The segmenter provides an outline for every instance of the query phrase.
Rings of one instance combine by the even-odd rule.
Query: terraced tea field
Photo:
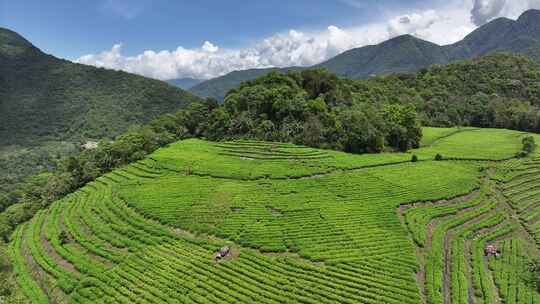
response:
[[[392,153],[373,155],[353,155],[280,143],[242,141],[213,143],[200,140],[181,141],[157,151],[146,159],[106,175],[54,204],[17,229],[10,244],[10,253],[19,284],[31,303],[47,303],[540,303],[540,296],[528,282],[526,267],[531,259],[539,256],[540,220],[540,153],[524,159],[511,159],[520,149],[522,133],[501,130],[457,129],[430,129],[424,147],[410,153]],[[501,252],[500,257],[484,257],[486,244],[497,245]],[[216,260],[213,256],[225,245],[231,249],[222,260]],[[441,162],[432,159],[438,153],[449,157]],[[413,152],[419,156],[419,162],[410,162]]]

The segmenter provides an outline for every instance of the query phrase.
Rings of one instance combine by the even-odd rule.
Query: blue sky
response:
[[[410,34],[441,44],[452,43],[462,38],[477,26],[472,20],[488,20],[498,16],[516,17],[524,9],[532,7],[539,0],[432,0],[428,1],[372,0],[259,0],[244,1],[236,0],[103,0],[91,1],[69,0],[42,1],[36,0],[0,0],[0,26],[17,31],[41,49],[56,56],[88,64],[123,70],[161,79],[181,77],[209,78],[242,68],[315,64],[348,49],[378,42],[403,34]]]
[[[189,48],[199,46],[205,41],[211,41],[223,47],[237,47],[248,44],[256,39],[291,29],[314,29],[325,28],[329,25],[347,26],[370,22],[389,7],[406,6],[395,0],[361,1],[317,0],[294,0],[290,1],[278,0],[253,1],[227,0],[184,0],[176,1],[156,0],[100,0],[96,1],[64,0],[49,1],[37,0],[0,0],[0,25],[14,30],[20,33],[44,50],[64,58],[75,59],[85,54],[97,52],[109,48],[115,43],[121,42],[125,44],[124,51],[129,55],[148,49],[173,49],[180,45]],[[355,2],[363,5],[354,7]]]

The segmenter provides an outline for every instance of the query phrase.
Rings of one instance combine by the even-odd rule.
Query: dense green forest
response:
[[[345,81],[341,80],[335,75],[323,70],[305,70],[286,74],[272,72],[253,81],[244,82],[239,88],[229,92],[222,108],[213,112],[210,117],[210,125],[206,137],[210,139],[237,138],[254,138],[271,141],[293,142],[314,147],[328,148],[356,153],[372,153],[390,149],[405,151],[411,148],[418,147],[421,136],[420,124],[414,106],[397,104],[364,102],[355,98],[354,93]]]
[[[403,104],[415,104],[424,125],[439,126],[456,126],[497,127],[536,132],[540,131],[540,64],[526,56],[500,53],[482,57],[472,60],[458,62],[447,66],[434,66],[422,70],[416,74],[404,74],[379,77],[365,81],[349,81],[356,98],[363,101],[369,101],[377,103],[396,102]]]
[[[77,64],[45,54],[17,33],[0,27],[0,191],[9,189],[13,184],[29,174],[52,168],[60,157],[77,153],[82,143],[108,138],[111,139],[125,131],[130,125],[143,124],[161,114],[174,111],[185,105],[200,99],[193,95],[163,82],[127,73]]]

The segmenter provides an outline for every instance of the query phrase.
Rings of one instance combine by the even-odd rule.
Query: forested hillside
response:
[[[444,66],[436,65],[414,74],[402,74],[376,77],[368,80],[353,80],[340,78],[324,70],[311,70],[293,71],[286,74],[272,72],[255,80],[245,82],[228,93],[224,102],[223,113],[219,113],[220,121],[227,123],[215,125],[209,138],[221,138],[225,136],[247,135],[259,139],[295,142],[317,147],[326,147],[358,152],[368,152],[379,151],[386,147],[397,149],[403,144],[405,150],[417,144],[418,138],[414,130],[417,124],[442,127],[463,126],[505,128],[540,133],[540,64],[523,55],[498,53],[471,60],[462,61]],[[360,137],[351,138],[347,133],[357,127]],[[352,148],[348,141],[357,143],[369,149]],[[405,140],[401,145],[391,137]]]
[[[405,151],[419,146],[421,135],[420,123],[414,107],[396,103],[363,101],[356,98],[347,81],[341,80],[336,76],[323,70],[305,70],[286,74],[274,72],[254,80],[243,83],[238,89],[230,91],[222,108],[215,110],[210,117],[209,139],[238,138],[253,138],[273,141],[292,142],[311,146],[328,148],[356,153],[379,152],[390,149]]]
[[[65,155],[76,151],[81,143],[113,137],[123,132],[131,125],[142,124],[163,113],[174,111],[200,98],[162,82],[122,72],[108,70],[77,64],[45,54],[18,34],[7,29],[0,29],[0,191],[20,178],[38,170],[50,167],[59,156]]]
[[[442,47],[433,43],[417,38],[411,35],[403,35],[375,45],[358,48],[347,51],[314,67],[325,68],[341,76],[355,79],[359,79],[394,73],[404,73],[417,71],[419,69],[434,64],[446,64],[450,62],[447,51]]]
[[[424,125],[441,126],[469,125],[480,127],[495,127],[540,132],[540,64],[531,59],[521,55],[503,54],[494,54],[471,60],[463,61],[445,66],[433,66],[414,74],[394,75],[374,78],[369,80],[351,81],[355,98],[376,103],[397,102],[404,104],[415,104]]]
[[[187,90],[197,85],[203,81],[203,80],[191,78],[178,78],[180,79],[175,79],[167,80],[167,83],[176,86],[185,90]]]
[[[540,10],[529,10],[522,14],[517,21],[505,18],[498,18],[480,27],[471,33],[462,40],[450,45],[441,46],[407,35],[396,37],[382,43],[349,50],[311,68],[324,68],[342,77],[360,79],[396,73],[408,73],[415,72],[434,64],[447,64],[458,60],[471,59],[494,52],[509,52],[523,54],[540,61]],[[236,87],[243,81],[254,79],[253,75],[260,76],[270,71],[266,69],[238,71],[202,83],[190,90],[200,96],[210,96],[222,101],[227,91]]]

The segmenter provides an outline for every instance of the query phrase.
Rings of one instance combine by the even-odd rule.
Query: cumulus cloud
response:
[[[286,33],[277,34],[262,40],[254,45],[243,49],[223,49],[207,41],[199,48],[188,49],[180,47],[173,51],[165,50],[157,52],[149,50],[135,56],[126,56],[122,54],[122,44],[116,44],[109,50],[96,54],[85,55],[76,60],[80,63],[121,70],[163,80],[168,79],[188,77],[204,79],[215,77],[232,71],[253,68],[296,66],[308,66],[316,64],[351,48],[362,45],[379,42],[382,36],[387,37],[387,33],[379,27],[367,27],[356,31],[354,35],[350,32],[330,25],[325,31],[317,33],[308,33],[292,30]]]
[[[475,25],[480,26],[496,18],[501,17],[517,18],[523,11],[530,9],[540,9],[540,0],[473,0],[474,4],[473,8],[471,11],[471,19]]]
[[[460,40],[476,28],[470,19],[469,11],[472,7],[471,2],[465,2],[458,6],[450,6],[436,10],[427,10],[404,15],[393,18],[388,21],[388,32],[390,37],[406,34],[410,34],[422,39],[441,45],[451,44]]]
[[[506,4],[506,0],[475,0],[473,9],[471,12],[471,17],[473,22],[477,25],[482,25],[486,23],[495,17],[499,17],[501,13]]]
[[[321,62],[349,49],[378,43],[399,35],[408,34],[442,45],[458,41],[476,28],[478,24],[488,21],[499,16],[516,17],[528,8],[540,8],[540,0],[454,0],[446,6],[435,9],[414,12],[395,16],[385,21],[349,28],[340,28],[332,25],[320,32],[309,32],[293,30],[273,35],[244,48],[236,49],[222,48],[208,41],[197,48],[189,48],[179,47],[174,50],[148,51],[132,56],[127,56],[122,53],[122,44],[116,44],[109,50],[96,54],[91,54],[80,57],[76,62],[125,71],[163,80],[188,77],[203,79],[213,78],[237,70],[256,68],[298,66],[310,66]],[[354,0],[339,0],[352,5],[362,2]]]
[[[388,32],[391,37],[407,34],[410,34],[428,40],[437,40],[437,37],[431,37],[429,31],[437,22],[444,22],[444,17],[440,16],[435,10],[428,10],[428,11],[395,17],[388,22]],[[447,42],[445,38],[442,42]]]

